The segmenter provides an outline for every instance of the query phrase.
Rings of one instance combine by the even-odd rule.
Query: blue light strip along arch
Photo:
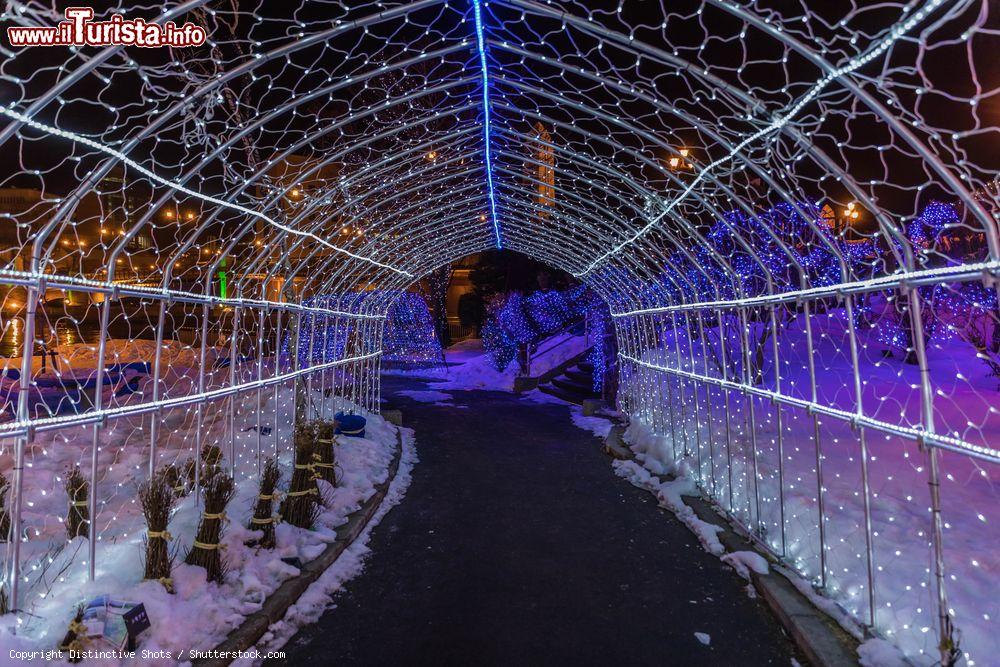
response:
[[[497,214],[494,187],[491,146],[491,116],[489,94],[489,77],[486,56],[486,49],[482,11],[480,0],[471,0],[473,5],[477,38],[477,46],[482,75],[483,115],[484,137],[484,159],[486,171],[491,220],[493,225],[497,248],[502,250],[503,244],[499,220]]]

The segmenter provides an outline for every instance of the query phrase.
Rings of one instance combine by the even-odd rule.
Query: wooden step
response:
[[[574,381],[591,386],[593,385],[593,377],[591,373],[584,372],[584,371],[569,369],[563,374],[568,378]]]
[[[556,386],[548,384],[538,386],[538,389],[545,393],[570,403],[583,406],[582,405],[584,398],[573,392],[570,392]]]
[[[563,376],[552,379],[551,384],[570,392],[581,394],[581,398],[586,398],[595,397],[592,384],[577,381]]]

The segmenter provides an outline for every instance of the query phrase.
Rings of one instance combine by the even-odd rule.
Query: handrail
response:
[[[585,347],[590,347],[589,339],[590,335],[589,317],[585,316],[572,321],[559,330],[552,333],[538,344],[524,343],[520,344],[518,353],[519,377],[530,377],[531,359],[539,357],[563,345],[574,337],[569,335],[579,324],[584,324],[584,335],[587,340]],[[560,336],[564,337],[540,352],[537,347]]]

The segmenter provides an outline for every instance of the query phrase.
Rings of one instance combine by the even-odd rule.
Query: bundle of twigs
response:
[[[0,474],[0,542],[7,542],[11,525],[9,512],[7,508],[6,498],[10,487],[8,479],[2,474]]]
[[[275,460],[270,458],[264,462],[260,478],[259,492],[253,515],[249,524],[249,529],[262,531],[263,535],[258,543],[262,548],[271,549],[275,547],[275,523],[277,519],[272,514],[272,503],[276,495],[276,487],[280,478],[280,471]]]
[[[222,449],[216,445],[206,445],[201,452],[202,464],[201,484],[205,485],[209,479],[222,470],[221,462],[223,457]]]
[[[314,428],[306,422],[296,425],[294,434],[295,454],[294,468],[288,493],[282,503],[280,512],[283,520],[295,526],[308,529],[312,528],[317,514],[318,490],[314,465],[315,445]]]
[[[316,445],[315,470],[318,478],[322,479],[332,485],[336,485],[336,466],[334,448],[335,441],[334,436],[337,422],[330,420],[316,420],[313,425]]]
[[[88,535],[89,511],[87,496],[88,496],[89,484],[81,472],[78,466],[74,466],[68,474],[65,484],[65,488],[69,498],[69,509],[66,524],[69,539]]]
[[[200,475],[199,484],[203,487],[207,485],[209,479],[222,469],[221,464],[223,453],[220,447],[216,445],[205,445],[200,452]],[[196,478],[196,464],[194,460],[189,459],[184,462],[183,476],[187,481],[187,489],[194,489]]]
[[[80,653],[83,649],[80,639],[81,635],[85,634],[86,629],[82,621],[84,609],[81,604],[77,609],[73,619],[70,623],[67,632],[59,646],[60,651],[71,652],[68,662],[73,663],[78,663],[83,659]]]
[[[168,591],[172,592],[171,571],[174,557],[167,544],[172,538],[167,528],[171,512],[175,499],[175,492],[171,482],[171,469],[176,475],[176,468],[172,465],[155,473],[152,478],[139,486],[138,495],[147,524],[146,547],[144,570],[144,579],[158,580]]]
[[[169,464],[163,468],[161,473],[164,479],[176,497],[180,498],[186,496],[189,490],[186,478],[187,469],[183,470],[175,464]],[[193,462],[189,459],[185,465],[191,465],[193,468]]]
[[[226,506],[236,492],[233,478],[222,472],[218,472],[204,482],[204,508],[196,538],[185,559],[186,564],[201,566],[206,569],[208,581],[221,582],[224,575],[224,570],[219,551],[219,543],[221,538]]]

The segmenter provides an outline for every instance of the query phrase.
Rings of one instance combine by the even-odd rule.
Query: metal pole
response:
[[[11,609],[19,610],[20,556],[23,528],[23,516],[24,462],[26,449],[33,436],[30,428],[25,434],[16,439],[15,451],[13,489],[13,516],[11,538],[12,549],[11,580]],[[29,405],[35,330],[35,321],[38,302],[44,291],[44,284],[39,280],[35,286],[29,288],[27,292],[21,371],[19,383],[17,414],[19,421],[26,422],[30,417]]]
[[[152,403],[159,402],[161,395],[160,390],[161,380],[162,356],[164,333],[164,327],[167,311],[167,300],[162,298],[159,302],[157,325],[155,339],[155,349],[154,353]],[[156,467],[158,431],[161,414],[159,411],[150,414],[150,445],[148,469],[148,478],[152,479]],[[102,326],[102,338],[103,340],[106,326]]]
[[[818,413],[810,409],[814,428],[814,441],[816,468],[818,524],[819,531],[820,573],[821,588],[826,589],[828,582],[827,562],[825,498],[825,488],[823,470],[823,457],[821,445],[821,433]],[[818,400],[818,395],[815,368],[814,347],[811,323],[810,300],[803,300],[803,314],[806,339],[811,402],[815,404]]]
[[[240,315],[240,309],[237,305],[232,312],[230,339],[230,386],[235,388],[237,384],[238,344],[238,334]],[[241,397],[238,392],[233,394],[229,403],[228,425],[230,445],[230,474],[235,480],[236,468],[236,414]]]
[[[273,401],[274,405],[273,414],[273,419],[274,457],[277,462],[279,451],[279,419],[280,405],[279,401],[281,384],[276,382],[273,391]],[[282,311],[278,310],[275,329],[274,371],[273,378],[281,374],[282,322]]]
[[[874,628],[876,621],[876,602],[874,586],[874,568],[873,533],[871,511],[871,495],[869,475],[869,457],[867,445],[865,428],[859,424],[857,427],[861,452],[861,463],[866,557],[868,588],[869,614],[870,625]],[[864,414],[863,405],[863,396],[859,368],[858,346],[853,313],[853,297],[849,295],[844,295],[845,311],[848,328],[856,404],[856,413],[860,416]]]
[[[783,559],[787,556],[785,513],[784,472],[783,422],[782,415],[782,404],[776,401],[771,401],[776,413],[778,460],[779,512],[781,555]],[[778,339],[779,333],[775,311],[776,306],[772,305],[770,309],[770,321],[772,332],[773,365],[775,376],[775,392],[781,394],[781,374]]]
[[[746,399],[748,408],[747,413],[749,421],[748,426],[749,432],[753,482],[753,494],[754,510],[756,514],[757,535],[763,539],[764,535],[760,510],[759,477],[757,455],[757,443],[754,399],[753,395],[747,395]],[[743,359],[744,381],[748,386],[752,386],[753,382],[751,375],[748,334],[749,324],[745,309],[739,309],[741,344],[743,351]],[[748,474],[748,493],[750,493]]]
[[[102,422],[95,422],[92,429],[90,472],[91,484],[89,503],[88,548],[88,576],[90,581],[94,581],[96,574],[96,546],[97,504],[98,488],[97,479],[100,432],[104,425]],[[103,406],[103,385],[106,374],[105,370],[107,335],[110,316],[110,296],[106,296],[101,305],[100,322],[100,330],[95,375],[94,410],[99,412]]]
[[[928,460],[928,483],[930,492],[932,527],[931,531],[934,560],[934,574],[938,612],[939,648],[941,659],[941,665],[953,665],[952,652],[956,647],[953,637],[953,626],[949,610],[948,599],[945,583],[945,561],[943,545],[943,520],[941,512],[939,451],[933,446],[927,447],[925,442],[921,441],[921,448],[927,450]],[[923,331],[922,310],[919,292],[915,287],[907,288],[913,331],[913,341],[920,373],[921,401],[921,408],[924,430],[931,434],[936,433],[933,404],[933,393]]]
[[[258,477],[262,471],[262,405],[263,387],[258,387],[256,391],[256,464]],[[258,325],[257,370],[256,376],[258,381],[263,381],[263,367],[265,319],[266,311],[262,307],[259,312]]]
[[[200,503],[200,485],[201,481],[200,474],[202,455],[204,419],[204,401],[199,401],[196,406],[195,452],[194,461],[194,476],[195,506]],[[205,393],[205,367],[207,355],[208,323],[210,315],[210,308],[207,302],[202,308],[202,320],[198,375],[198,393]]]

